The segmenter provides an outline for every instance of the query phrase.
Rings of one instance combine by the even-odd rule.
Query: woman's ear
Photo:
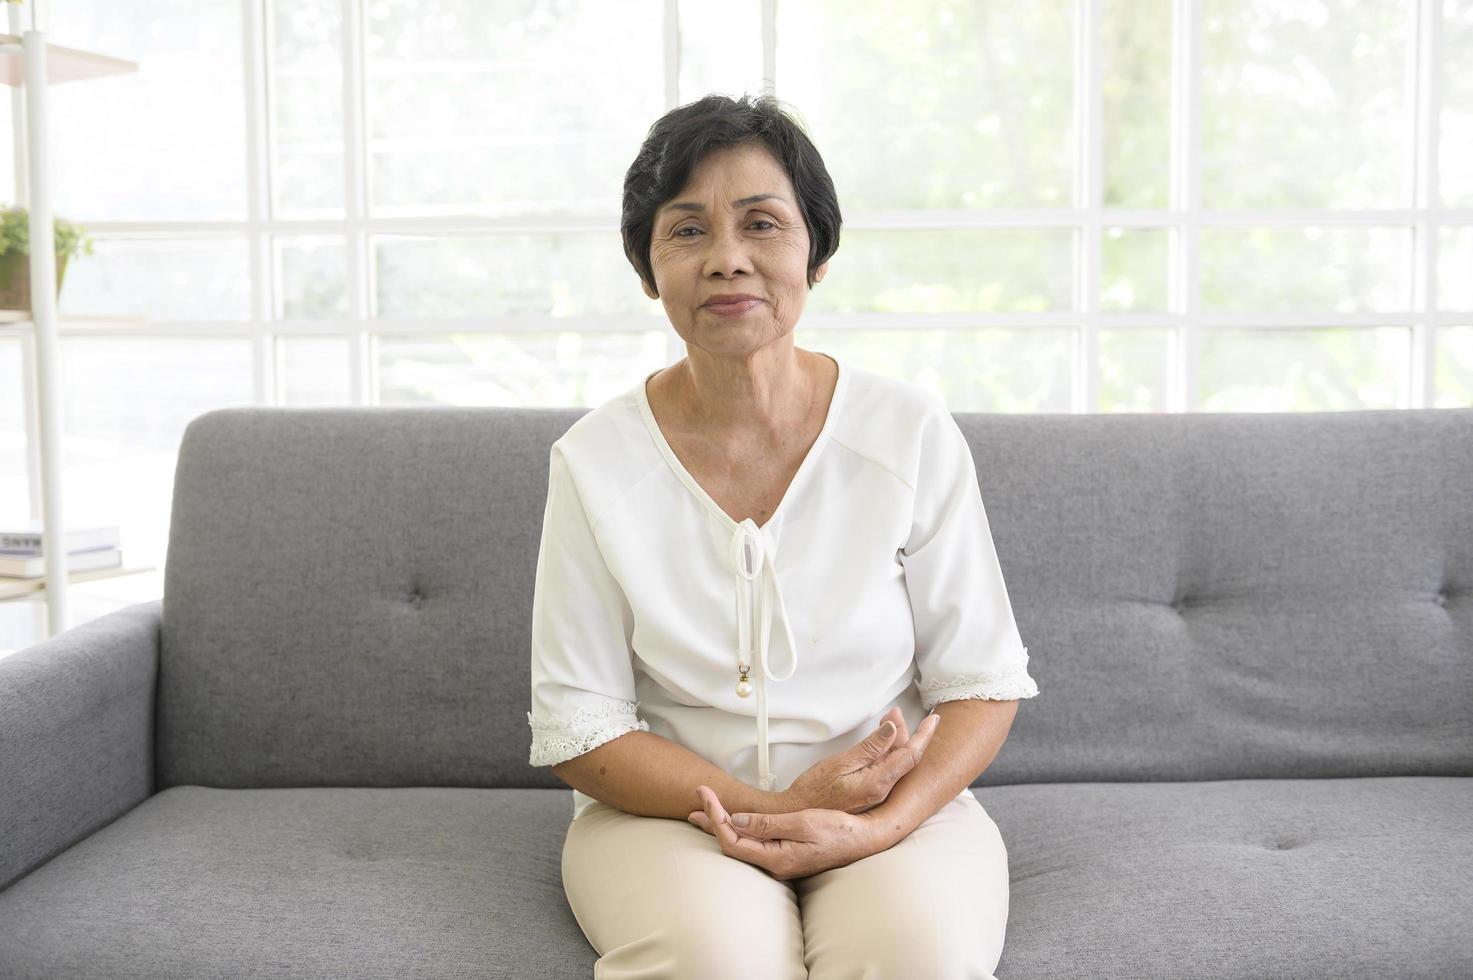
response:
[[[813,277],[815,283],[820,282],[826,274],[829,262],[826,260],[815,269]]]
[[[650,285],[650,284],[641,277],[641,285],[644,292],[650,299],[659,299],[659,294]]]

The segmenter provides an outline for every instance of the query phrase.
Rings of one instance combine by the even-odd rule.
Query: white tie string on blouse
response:
[[[791,678],[798,667],[798,651],[773,562],[775,547],[768,536],[750,517],[738,525],[732,536],[730,554],[737,576],[736,598],[740,664],[750,666],[753,662],[752,633],[757,637],[757,662],[767,679],[778,682]],[[779,678],[769,670],[769,643],[772,621],[771,596],[775,596],[792,663],[787,673]],[[759,746],[759,789],[772,790],[769,754],[767,705],[764,686],[757,686],[757,730]],[[756,595],[756,623],[752,620],[753,591]],[[742,685],[751,686],[741,681],[737,689],[739,696],[745,697]]]
[[[557,765],[630,731],[650,731],[673,740],[752,786],[780,791],[812,764],[862,741],[891,707],[898,705],[911,731],[938,702],[967,698],[1013,699],[1037,696],[990,533],[969,446],[939,395],[911,383],[855,367],[834,358],[840,371],[825,424],[766,525],[732,519],[681,464],[652,414],[644,380],[577,419],[550,450],[548,488],[532,610],[531,765]],[[738,693],[739,662],[749,667],[755,701]],[[782,675],[771,669],[783,644],[790,662]],[[574,817],[594,799],[574,789]],[[783,682],[780,697],[766,681]]]

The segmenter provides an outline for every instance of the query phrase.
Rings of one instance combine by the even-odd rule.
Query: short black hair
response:
[[[640,277],[658,294],[650,254],[655,214],[681,191],[695,166],[713,150],[752,142],[765,146],[783,166],[793,186],[810,240],[807,279],[811,290],[815,270],[838,250],[842,218],[833,182],[818,151],[796,117],[774,96],[732,98],[721,94],[712,94],[671,110],[652,125],[624,179],[621,219],[624,252]]]

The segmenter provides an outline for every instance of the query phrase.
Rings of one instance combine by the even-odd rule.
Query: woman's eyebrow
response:
[[[786,201],[779,194],[765,193],[743,198],[732,202],[732,207],[739,207],[769,198],[773,198]],[[692,211],[704,211],[704,204],[697,202],[675,202],[665,206],[661,211],[676,209]]]

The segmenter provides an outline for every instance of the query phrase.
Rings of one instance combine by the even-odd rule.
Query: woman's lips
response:
[[[762,302],[759,298],[731,303],[717,303],[707,304],[703,308],[721,316],[739,316],[749,311]]]

